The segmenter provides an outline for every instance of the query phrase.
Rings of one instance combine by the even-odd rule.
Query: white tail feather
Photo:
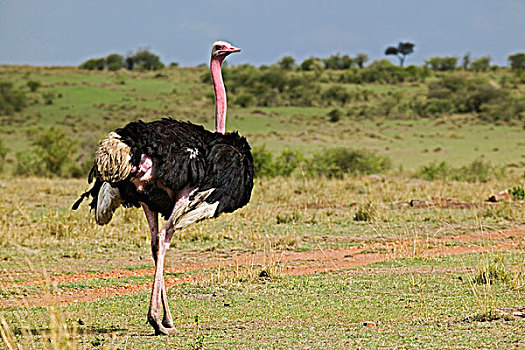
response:
[[[181,229],[186,227],[191,224],[204,219],[214,217],[219,202],[209,203],[204,200],[215,190],[213,188],[206,191],[197,193],[192,199],[178,207],[174,216],[172,227],[175,229]]]

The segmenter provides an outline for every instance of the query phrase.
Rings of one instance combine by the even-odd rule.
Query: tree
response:
[[[9,115],[15,112],[19,112],[27,105],[26,96],[24,92],[13,88],[13,83],[9,82],[0,82],[0,115]]]
[[[342,70],[350,68],[353,64],[353,60],[347,55],[341,56],[338,54],[336,54],[322,60],[324,64],[326,69]]]
[[[105,66],[105,59],[103,58],[93,58],[86,61],[80,65],[81,70],[82,69],[91,70],[103,70]]]
[[[518,54],[510,55],[509,54],[508,59],[511,65],[511,69],[519,71],[525,70],[525,53],[516,53]]]
[[[278,62],[278,64],[282,69],[287,70],[291,70],[295,68],[296,64],[295,60],[293,57],[289,56],[284,56],[286,57],[282,57]]]
[[[400,62],[400,66],[403,67],[404,63],[405,60],[407,55],[413,53],[415,44],[408,42],[399,42],[398,46],[396,47],[391,46],[386,49],[385,51],[385,55],[396,55],[398,58]]]
[[[485,56],[474,60],[473,60],[470,66],[471,69],[477,72],[481,71],[485,71],[489,68],[490,64],[491,58],[490,56]]]
[[[437,71],[448,71],[453,70],[456,68],[457,60],[459,60],[455,57],[439,57],[435,56],[437,57],[432,57],[425,61],[426,65],[431,67],[432,70]]]
[[[367,54],[365,53],[358,53],[356,57],[353,60],[357,65],[359,68],[363,68],[365,63],[367,62],[369,58]]]
[[[306,59],[302,62],[300,66],[301,70],[305,71],[309,71],[321,69],[323,68],[323,65],[320,59],[315,57],[311,57]]]
[[[105,64],[108,70],[113,71],[119,70],[119,69],[123,68],[124,64],[124,60],[122,55],[114,53],[107,56],[105,60]]]
[[[462,66],[464,70],[468,70],[470,65],[470,52],[467,52],[463,57],[463,59]]]
[[[152,53],[147,49],[142,48],[138,50],[134,55],[126,57],[125,63],[126,67],[131,70],[135,69],[142,70],[156,70],[161,69],[165,66],[160,60],[159,56]]]

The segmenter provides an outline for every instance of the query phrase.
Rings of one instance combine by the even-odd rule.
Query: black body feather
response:
[[[198,188],[195,194],[214,188],[213,193],[204,201],[211,203],[219,202],[214,217],[224,212],[231,212],[247,204],[251,196],[254,175],[253,160],[247,140],[236,132],[223,134],[207,131],[201,126],[168,118],[148,123],[141,121],[132,122],[115,131],[130,148],[130,162],[134,167],[138,167],[143,154],[148,156],[153,160],[154,177],[145,187],[144,192],[138,192],[131,180],[132,175],[121,181],[111,184],[111,186],[118,188],[125,207],[139,207],[142,201],[152,210],[160,213],[167,219],[173,209],[175,202],[163,187],[177,192],[189,188]],[[91,208],[96,209],[98,194],[103,181],[95,165],[90,173],[89,179],[95,178],[94,186],[88,191],[74,204],[73,209],[77,208],[81,201],[88,196],[92,196]]]

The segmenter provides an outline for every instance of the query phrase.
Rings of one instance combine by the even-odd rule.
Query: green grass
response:
[[[362,102],[340,107],[344,115],[338,123],[330,123],[327,114],[334,107],[261,107],[241,108],[230,104],[227,128],[231,130],[239,130],[254,146],[266,144],[268,150],[279,154],[284,148],[296,149],[308,155],[315,153],[324,148],[340,146],[369,148],[390,157],[396,168],[415,169],[422,165],[446,159],[451,166],[465,165],[478,157],[498,165],[513,165],[522,169],[525,161],[523,150],[523,129],[519,126],[482,124],[470,115],[460,116],[449,116],[438,119],[423,119],[403,120],[402,114],[391,117],[350,117],[345,114],[360,108]],[[18,88],[28,92],[26,84],[29,80],[41,81],[42,85],[35,93],[29,93],[29,107],[11,116],[0,116],[0,135],[9,149],[6,170],[9,174],[14,168],[16,152],[28,147],[32,139],[26,132],[31,129],[54,126],[65,127],[78,141],[88,141],[92,147],[110,130],[136,119],[154,120],[166,115],[204,125],[209,129],[213,128],[213,100],[211,87],[201,81],[201,77],[206,73],[206,68],[165,69],[158,78],[155,72],[142,73],[132,72],[91,72],[70,68],[6,67],[0,74],[0,79],[14,82]],[[391,85],[365,84],[357,88],[373,91],[370,100],[377,100],[379,96],[398,91],[409,94],[427,89],[425,82],[416,85],[406,84]],[[50,92],[54,94],[53,105],[44,105],[42,95]]]
[[[150,349],[263,348],[274,349],[307,348],[513,348],[525,345],[525,323],[493,316],[496,308],[524,306],[523,249],[520,236],[503,241],[513,245],[509,251],[430,256],[424,254],[440,248],[491,247],[502,242],[484,233],[525,224],[525,208],[522,202],[484,204],[490,195],[523,183],[523,129],[519,126],[481,124],[469,116],[448,116],[437,119],[404,119],[399,117],[351,118],[352,106],[339,107],[343,113],[340,122],[330,124],[327,114],[333,107],[229,107],[228,130],[239,130],[255,146],[263,144],[276,155],[286,148],[297,149],[309,156],[327,147],[342,146],[372,149],[391,158],[395,169],[387,176],[345,177],[341,179],[311,178],[298,175],[286,178],[257,179],[250,204],[241,210],[195,225],[175,234],[166,260],[168,281],[190,277],[197,281],[174,284],[167,292],[180,336],[155,338],[145,320],[150,291],[124,296],[101,296],[95,301],[51,307],[1,307],[0,330],[5,335],[1,343],[26,348],[105,348]],[[119,209],[109,226],[96,226],[86,204],[74,213],[69,207],[88,186],[85,180],[24,178],[11,177],[16,153],[30,146],[31,130],[60,125],[82,142],[94,145],[110,130],[136,119],[152,120],[166,114],[213,128],[213,102],[211,86],[200,82],[206,68],[169,69],[158,73],[116,72],[86,72],[71,68],[1,67],[0,80],[9,80],[26,92],[28,79],[43,83],[35,93],[28,93],[29,105],[23,112],[0,117],[0,137],[9,151],[6,169],[0,180],[0,298],[7,299],[37,298],[48,293],[74,293],[151,284],[152,274],[142,271],[137,275],[88,278],[90,274],[153,268],[146,222],[142,211]],[[357,268],[292,277],[286,274],[286,264],[275,261],[285,253],[309,253],[339,248],[364,249],[359,255],[381,254],[384,261]],[[443,161],[454,167],[470,164],[474,158],[514,167],[503,178],[482,183],[416,180],[408,176],[421,165]],[[428,208],[418,209],[393,204],[414,199],[427,200],[433,197],[452,198],[478,205],[469,209]],[[263,263],[234,266],[206,267],[180,272],[180,266],[219,263],[222,259],[253,254],[269,256]],[[402,91],[411,94],[426,90],[425,83],[390,85],[367,84],[358,87],[379,94]],[[491,285],[474,282],[481,272],[490,270],[497,260],[509,276]],[[19,285],[48,277],[65,278],[56,283]],[[365,207],[374,212],[363,221],[355,221],[356,214]],[[54,92],[53,105],[43,105],[42,93]],[[86,279],[67,281],[65,276],[87,273]],[[462,241],[461,236],[477,234],[474,240]],[[262,270],[269,272],[270,278],[258,278]],[[374,322],[376,327],[363,326],[363,322]]]
[[[283,349],[307,346],[311,348],[365,348],[390,347],[413,348],[512,348],[525,341],[523,322],[498,320],[490,322],[477,322],[466,319],[481,313],[482,309],[464,272],[459,273],[464,279],[458,278],[458,273],[443,272],[437,267],[434,271],[410,270],[371,270],[363,273],[361,269],[352,269],[335,273],[239,282],[216,281],[189,284],[183,283],[170,288],[168,294],[180,336],[164,338],[153,337],[144,321],[149,296],[147,292],[130,296],[109,298],[94,302],[77,304],[57,308],[58,313],[69,327],[76,326],[80,345],[88,346],[98,339],[106,347],[121,347],[161,349],[167,347],[190,348],[201,342],[204,348],[254,348]],[[14,330],[28,328],[36,331],[50,327],[49,312],[45,307],[22,310],[4,309],[4,315],[12,321]],[[489,286],[483,293],[491,294],[493,306],[499,308],[525,304],[524,294],[504,284]],[[377,327],[366,327],[363,322],[374,322]],[[421,262],[416,259],[409,266],[419,266]],[[427,267],[441,264],[429,260]],[[82,320],[83,325],[78,325],[78,320]]]

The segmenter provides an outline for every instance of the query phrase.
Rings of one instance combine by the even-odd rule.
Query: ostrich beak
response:
[[[242,51],[240,50],[242,49],[238,48],[232,46],[228,51],[231,53],[234,53]]]

